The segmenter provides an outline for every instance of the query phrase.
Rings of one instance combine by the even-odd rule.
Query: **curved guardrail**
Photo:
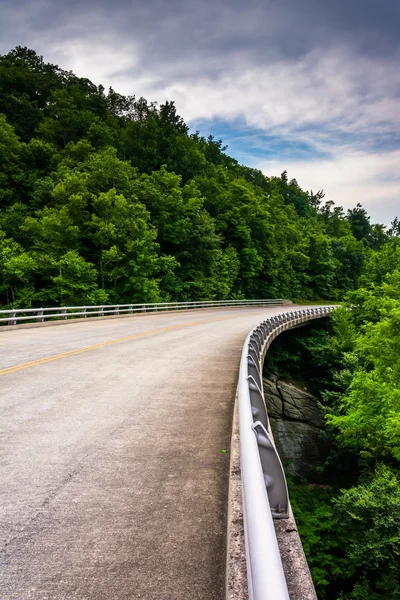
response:
[[[249,600],[289,600],[289,596],[272,518],[284,518],[288,516],[289,506],[288,494],[284,472],[272,438],[264,396],[262,382],[262,371],[265,354],[271,343],[282,331],[297,327],[308,321],[327,316],[335,307],[327,306],[285,312],[266,320],[250,332],[245,341],[241,359],[239,379],[239,412],[240,454],[245,538],[246,558]]]
[[[113,305],[81,306],[38,308],[0,310],[0,324],[13,325],[22,322],[30,321],[41,322],[52,319],[59,319],[66,320],[72,317],[84,318],[96,316],[97,317],[102,317],[114,315],[173,310],[184,310],[200,308],[224,307],[237,306],[257,306],[290,303],[282,299],[262,299],[260,300],[232,300],[210,301],[157,303]]]

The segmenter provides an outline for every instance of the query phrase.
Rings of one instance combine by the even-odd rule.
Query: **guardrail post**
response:
[[[252,427],[257,439],[265,484],[268,495],[272,516],[275,518],[287,518],[289,505],[286,480],[282,465],[274,445],[267,430],[260,420],[254,423]]]
[[[259,386],[261,388],[263,384],[262,383],[262,377],[260,373],[259,365],[258,361],[256,362],[251,354],[247,354],[248,374],[250,376],[252,376]]]
[[[8,321],[8,325],[16,325],[17,323],[15,317],[16,317],[16,313],[14,312],[10,312],[9,315]]]
[[[119,315],[120,314],[119,305],[116,307],[116,310],[114,312],[115,315]]]
[[[67,312],[66,307],[62,307],[60,311],[60,315],[61,319],[66,320],[67,318]]]
[[[253,330],[253,332],[254,336],[258,339],[259,343],[260,350],[261,350],[263,343],[263,338],[262,331],[261,333],[258,327]]]
[[[43,313],[43,309],[39,309],[37,310],[37,314],[36,321],[39,322],[43,322],[44,320]]]
[[[133,312],[133,305],[129,305],[128,308],[128,314],[132,314]]]
[[[254,343],[255,343],[259,351],[260,352],[261,352],[262,346],[262,341],[260,337],[257,333],[258,332],[253,331],[252,336],[251,334],[250,340]]]
[[[248,349],[249,355],[251,355],[253,357],[254,361],[258,363],[260,360],[260,352],[259,348],[256,345],[255,346],[251,340],[249,342]]]
[[[81,318],[86,318],[87,316],[86,306],[85,306],[81,308]]]
[[[268,415],[267,408],[265,402],[263,393],[256,381],[252,376],[248,376],[247,379],[249,387],[249,393],[250,401],[252,409],[253,421],[261,421],[264,426],[268,429]]]

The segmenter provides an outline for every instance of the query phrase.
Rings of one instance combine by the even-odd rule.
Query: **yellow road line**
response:
[[[228,319],[239,318],[236,316],[231,316],[227,317],[221,317],[208,320],[193,321],[188,323],[155,329],[108,341],[95,344],[82,348],[59,354],[46,357],[6,368],[0,370],[0,376],[2,376],[26,369],[41,365],[50,362],[73,356],[100,348],[109,346],[129,341],[143,337],[165,332],[188,327],[200,324],[204,324]]]

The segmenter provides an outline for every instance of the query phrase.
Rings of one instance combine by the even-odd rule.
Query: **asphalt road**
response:
[[[8,331],[0,329],[0,600],[19,600],[220,600],[224,597],[226,519],[231,422],[241,349],[247,332],[265,318],[286,308],[241,308],[165,313]]]

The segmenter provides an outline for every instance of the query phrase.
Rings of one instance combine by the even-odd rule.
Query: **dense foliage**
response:
[[[333,325],[304,331],[299,335],[282,337],[270,356],[268,366],[275,371],[307,383],[314,393],[320,392],[321,409],[326,416],[325,442],[331,444],[331,453],[318,478],[318,483],[292,480],[289,487],[294,511],[320,599],[337,600],[377,600],[400,598],[400,258],[400,240],[392,229],[392,236],[379,251],[372,252],[360,281],[361,287],[347,295],[345,304],[334,313]]]
[[[0,304],[4,308],[55,305],[252,297],[284,297],[310,299],[341,298],[346,291],[355,288],[368,254],[384,242],[386,235],[381,226],[372,226],[363,208],[359,205],[346,214],[331,202],[322,203],[323,193],[306,193],[284,173],[279,177],[265,177],[260,171],[242,166],[225,154],[221,141],[190,133],[171,101],[159,106],[144,99],[120,95],[43,61],[33,50],[18,47],[0,59]]]

